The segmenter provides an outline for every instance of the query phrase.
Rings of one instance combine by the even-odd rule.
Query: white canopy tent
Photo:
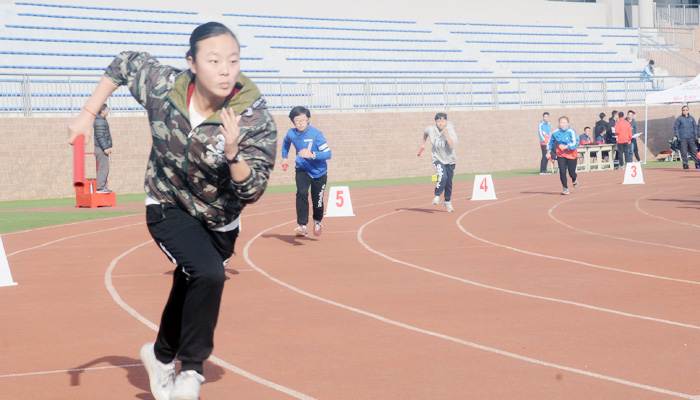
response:
[[[700,74],[694,78],[694,79],[679,86],[659,92],[653,93],[646,96],[645,101],[645,146],[645,150],[647,145],[648,131],[648,104],[662,104],[685,103],[700,102]],[[645,152],[645,164],[646,162],[646,150]]]

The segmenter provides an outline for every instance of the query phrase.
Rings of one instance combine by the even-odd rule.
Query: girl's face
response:
[[[442,132],[445,128],[447,124],[447,120],[443,118],[439,118],[436,120],[436,125],[438,129],[438,130]]]
[[[191,70],[197,77],[195,83],[197,89],[206,97],[212,99],[225,99],[233,89],[240,71],[240,46],[231,35],[223,34],[202,40],[197,43],[197,52],[194,59],[190,56],[188,60]]]
[[[563,118],[559,120],[559,126],[561,130],[565,130],[568,129],[569,125],[569,121],[567,119]]]

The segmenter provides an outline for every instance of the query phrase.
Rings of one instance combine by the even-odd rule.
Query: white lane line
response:
[[[113,217],[104,218],[89,220],[81,221],[49,226],[30,229],[21,231],[17,231],[5,233],[1,235],[6,236],[17,234],[30,233],[38,231],[64,227],[81,224],[91,223],[108,221],[116,219],[131,217],[136,216],[143,216],[143,213],[135,213],[137,214],[132,214]]]
[[[659,216],[651,214],[645,211],[640,207],[639,202],[644,199],[650,196],[667,191],[662,189],[662,191],[658,191],[639,198],[635,203],[635,208],[640,212],[648,216],[669,222],[677,224],[685,225],[697,228],[700,228],[700,225],[679,221],[674,220]],[[668,190],[676,189],[680,187],[675,187]]]
[[[599,307],[583,303],[531,294],[493,286],[462,278],[406,262],[389,256],[372,248],[364,241],[362,236],[366,227],[380,219],[403,211],[399,210],[378,217],[368,222],[362,226],[358,232],[357,237],[360,244],[370,252],[375,254],[392,262],[396,263],[439,276],[475,286],[504,293],[511,294],[541,300],[574,306],[592,310],[633,318],[686,328],[700,330],[700,326],[647,316],[624,312],[617,310]]]
[[[331,300],[307,292],[272,276],[258,266],[250,259],[249,250],[254,241],[269,231],[296,221],[292,220],[269,228],[260,232],[245,244],[243,255],[246,262],[264,276],[274,282],[292,291],[309,298],[349,311],[401,328],[463,345],[507,357],[545,367],[552,368],[623,385],[685,399],[698,400],[696,396],[678,392],[626,380],[540,360],[490,347],[410,325]]]
[[[47,371],[43,371],[24,373],[0,375],[0,379],[3,378],[9,378],[31,376],[39,375],[56,374],[62,374],[74,372],[79,372],[101,370],[121,368],[127,368],[140,367],[144,365],[139,363],[140,364],[131,364],[111,366],[70,369]]]
[[[593,268],[637,276],[649,278],[677,282],[695,285],[700,285],[700,282],[674,278],[638,272],[604,266],[566,258],[553,256],[545,254],[533,252],[494,242],[488,240],[477,236],[469,231],[462,225],[461,220],[469,214],[480,209],[494,205],[501,204],[510,201],[534,196],[536,195],[528,195],[495,202],[481,206],[468,211],[463,214],[458,218],[457,223],[459,229],[469,236],[480,241],[494,246],[504,248],[516,252],[537,257],[566,262]]]
[[[33,250],[66,240],[76,238],[78,237],[91,235],[99,233],[107,232],[124,228],[139,225],[144,223],[140,222],[138,223],[132,224],[116,227],[83,233],[70,236],[63,237],[52,241],[46,242],[40,245],[32,247],[19,250],[12,253],[7,254],[7,257],[13,256],[27,251]]]
[[[132,307],[122,300],[112,283],[112,272],[120,260],[132,252],[152,242],[152,240],[148,241],[133,247],[112,260],[105,273],[105,286],[113,299],[118,305],[136,319],[154,331],[158,332],[158,325],[150,321],[139,313]],[[281,392],[298,399],[307,400],[314,400],[316,399],[260,377],[233,365],[217,357],[211,355],[208,360],[213,363],[234,373],[242,376],[262,385]]]
[[[549,209],[548,212],[549,217],[556,222],[572,230],[582,232],[591,235],[603,237],[618,240],[631,242],[635,243],[655,246],[700,253],[700,250],[689,248],[665,244],[633,239],[601,233],[590,231],[572,226],[560,220],[554,216],[554,211],[559,205],[583,198],[601,194],[612,191],[613,190],[602,192],[579,196],[562,201],[556,204]]]

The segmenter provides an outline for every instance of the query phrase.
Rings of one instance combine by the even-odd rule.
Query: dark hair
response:
[[[294,118],[302,114],[305,114],[307,118],[311,117],[310,111],[306,108],[301,106],[297,106],[292,109],[289,114],[289,117],[292,122],[294,122]]]
[[[655,65],[654,60],[650,60],[649,63],[649,65],[654,65],[654,63]]]
[[[545,115],[551,115],[547,112],[544,112],[542,115],[543,118]]]
[[[628,114],[637,114],[632,110],[628,110]]]
[[[435,116],[435,120],[437,120],[441,118],[445,119],[446,121],[447,119],[447,114],[445,113],[437,113]]]
[[[624,112],[620,111],[618,114],[619,119],[620,118],[623,118],[624,116]]]
[[[192,57],[193,61],[195,61],[198,48],[197,43],[211,37],[227,34],[231,35],[238,44],[238,39],[232,31],[223,24],[216,22],[209,22],[204,24],[197,26],[192,33],[189,39],[190,47],[186,54],[186,57]]]
[[[590,127],[586,126],[584,129],[584,131],[587,129],[592,129]]]
[[[562,116],[557,120],[560,121],[563,119],[566,119],[567,122],[570,122],[568,117],[566,116]]]
[[[600,119],[604,119],[606,115],[605,113],[600,113],[599,116]]]
[[[617,113],[617,110],[613,110],[612,113],[613,118]]]
[[[105,105],[104,103],[100,109],[100,113],[104,112],[104,110],[108,108],[108,106],[105,102]]]

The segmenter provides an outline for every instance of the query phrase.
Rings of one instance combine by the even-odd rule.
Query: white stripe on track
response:
[[[475,343],[443,334],[416,327],[350,306],[309,293],[274,277],[258,266],[250,259],[249,250],[253,242],[267,232],[291,223],[295,223],[294,219],[261,231],[246,243],[243,254],[245,261],[253,268],[270,280],[292,291],[309,298],[386,323],[401,328],[463,345],[507,357],[541,366],[569,372],[589,377],[649,391],[691,400],[698,400],[700,397],[643,384],[561,365],[528,357]]]
[[[480,209],[494,205],[504,203],[512,200],[516,200],[537,195],[533,195],[523,196],[495,202],[477,207],[464,213],[458,218],[457,223],[459,229],[469,236],[480,241],[494,246],[503,248],[527,255],[571,263],[593,268],[605,270],[642,277],[690,284],[695,285],[700,285],[700,282],[674,278],[650,274],[609,267],[566,258],[553,256],[545,254],[533,252],[494,242],[481,238],[470,232],[460,223],[462,219],[469,214]]]
[[[98,367],[82,368],[47,371],[43,371],[24,373],[10,374],[4,375],[0,375],[0,379],[5,378],[21,377],[30,376],[40,375],[55,374],[62,374],[74,372],[79,372],[101,370],[120,368],[125,368],[140,367],[144,365],[139,363],[140,364],[133,364],[121,365]]]
[[[531,294],[498,287],[485,284],[451,275],[396,259],[381,252],[375,250],[365,243],[362,237],[365,227],[380,219],[390,215],[404,211],[398,210],[378,217],[364,224],[358,231],[357,238],[361,245],[371,252],[392,262],[404,265],[419,270],[439,276],[482,288],[515,295],[546,301],[569,305],[606,313],[665,324],[675,326],[692,329],[700,330],[700,326],[636,314],[629,313],[612,309],[599,307],[583,303]]]
[[[148,327],[157,332],[158,326],[144,317],[133,308],[122,300],[112,283],[112,272],[120,260],[135,250],[152,242],[152,239],[128,250],[112,260],[105,273],[105,286],[115,302],[136,319]],[[213,355],[207,360],[228,370],[269,388],[279,391],[297,399],[306,400],[315,400],[314,398],[288,388],[260,377],[233,365]]]
[[[608,191],[579,196],[562,201],[556,204],[549,209],[548,212],[549,217],[556,222],[572,230],[577,231],[596,236],[599,236],[617,240],[626,241],[635,243],[669,248],[677,250],[681,250],[700,253],[700,250],[689,248],[665,244],[645,241],[627,238],[590,231],[572,226],[560,220],[554,216],[553,212],[559,205],[583,198],[601,194]],[[686,225],[692,225],[691,223]]]
[[[665,192],[665,190],[659,191],[649,194],[638,199],[635,203],[635,208],[642,213],[650,217],[655,218],[669,222],[678,224],[685,225],[697,228],[700,228],[700,225],[679,221],[673,220],[655,215],[649,213],[641,209],[639,202],[644,199],[650,196],[660,193]],[[680,187],[674,187],[673,190]]]

